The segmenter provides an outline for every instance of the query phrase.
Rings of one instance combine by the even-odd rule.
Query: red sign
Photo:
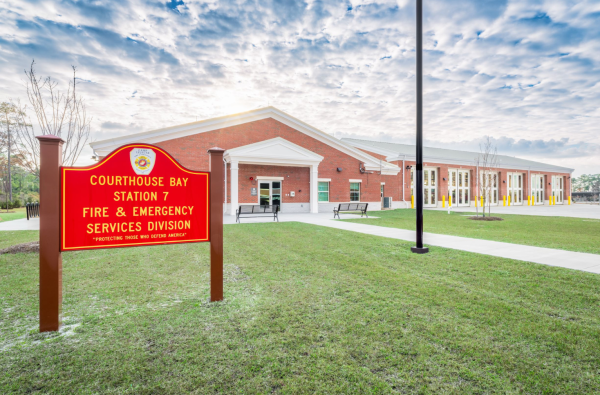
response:
[[[166,152],[158,147],[146,144],[129,144],[115,150],[96,165],[85,167],[61,167],[61,251],[76,250],[209,241],[209,206],[210,200],[209,181],[210,173],[191,171],[181,166]]]

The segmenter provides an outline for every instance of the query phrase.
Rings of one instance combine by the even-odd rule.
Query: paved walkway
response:
[[[4,231],[27,230],[39,230],[39,218],[33,218],[30,220],[24,219],[20,219],[8,221],[0,221],[0,231]]]
[[[501,242],[429,233],[424,233],[424,241],[425,245],[442,247],[493,256],[573,269],[600,274],[600,255],[567,251],[547,248],[537,247]],[[334,221],[331,214],[280,214],[280,222],[291,221],[300,222],[321,226],[407,241],[416,241],[415,231],[384,227],[368,224],[369,220],[377,217],[363,218],[365,223]],[[264,218],[249,218],[242,219],[242,223],[270,222]],[[228,215],[224,217],[225,224],[235,224],[235,218]],[[343,219],[362,218],[358,215],[342,214]]]
[[[508,243],[429,233],[424,233],[424,241],[425,245],[442,247],[493,256],[573,269],[600,274],[600,255],[529,246]],[[407,241],[415,241],[415,231],[369,225],[369,220],[377,217],[364,218],[365,223],[355,223],[333,220],[332,214],[280,214],[280,222],[300,222],[343,230]],[[39,229],[39,218],[28,221],[24,219],[0,223],[0,230],[34,230]],[[244,218],[241,223],[256,223],[273,222],[267,218]],[[224,224],[235,224],[235,217],[228,215],[224,215]],[[361,218],[360,215],[342,214],[345,219]]]
[[[436,246],[487,255],[536,263],[567,268],[600,274],[600,255],[521,245],[516,244],[429,233],[424,233],[424,245],[429,246]],[[416,238],[415,231],[369,225],[366,220],[364,224],[340,221],[322,220],[315,219],[302,221],[302,222],[344,230],[414,242]]]
[[[572,217],[577,218],[596,219],[600,220],[600,205],[596,204],[586,204],[556,205],[552,206],[546,205],[532,206],[528,206],[526,201],[524,206],[492,206],[491,210],[492,214],[511,214],[524,215],[547,216]],[[451,211],[460,212],[475,212],[475,207],[458,207],[454,206]],[[447,208],[435,208],[430,210],[447,211]]]

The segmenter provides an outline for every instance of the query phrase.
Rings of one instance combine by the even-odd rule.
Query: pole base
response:
[[[429,252],[429,249],[426,247],[420,247],[422,248],[416,247],[411,247],[411,252],[418,254],[424,254]]]

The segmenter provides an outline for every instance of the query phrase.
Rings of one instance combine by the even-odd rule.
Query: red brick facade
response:
[[[318,178],[330,178],[330,202],[348,202],[350,198],[350,190],[349,179],[361,179],[361,202],[380,202],[380,182],[385,182],[386,196],[391,196],[395,202],[402,196],[397,176],[381,175],[376,172],[361,173],[359,169],[361,161],[280,122],[271,118],[268,118],[239,125],[161,142],[156,144],[166,150],[178,160],[182,165],[194,170],[208,170],[208,155],[206,150],[211,147],[230,149],[280,137],[324,157],[318,168]],[[258,188],[256,181],[252,183],[248,178],[259,176],[285,177],[282,201],[300,203],[309,202],[309,168],[296,167],[266,166],[239,164],[239,203],[255,203],[259,198],[250,195],[250,189],[253,185]],[[297,195],[293,198],[286,196],[292,189]],[[231,173],[228,167],[228,191],[230,187]],[[336,171],[341,168],[341,172]]]
[[[520,169],[495,169],[499,176],[498,190],[499,204],[503,204],[504,197],[508,196],[508,173],[519,173],[523,174],[523,183],[522,187],[523,193],[523,203],[527,206],[527,199],[530,194],[530,189],[531,176],[535,174],[542,174],[544,177],[544,197],[546,201],[552,193],[552,176],[559,176],[563,177],[563,181],[564,201],[566,202],[571,194],[570,174],[551,172],[528,171]],[[471,199],[481,194],[477,189],[477,168],[473,166],[461,166],[424,162],[424,168],[433,168],[437,170],[437,201],[441,202],[445,195],[448,201],[449,170],[468,170],[470,177],[470,193]],[[398,175],[398,179],[400,184],[400,190],[403,180],[403,175],[405,175],[405,196],[407,201],[410,201],[411,191],[410,174],[412,170],[406,170],[406,166],[415,166],[415,161],[405,161],[404,167]],[[403,164],[401,160],[398,162],[390,162],[402,168]]]
[[[362,179],[360,202],[381,202],[381,185],[384,184],[384,195],[392,198],[394,202],[405,201],[410,203],[411,197],[410,169],[406,166],[413,166],[415,162],[405,161],[390,162],[400,168],[398,175],[384,175],[376,171],[360,171],[362,161],[334,148],[327,144],[272,118],[268,118],[164,141],[156,144],[171,154],[183,165],[194,170],[207,170],[209,161],[207,149],[216,146],[227,150],[279,137],[324,157],[318,168],[318,179],[331,179],[329,189],[329,202],[350,202],[350,179]],[[260,187],[256,176],[273,177],[282,177],[282,203],[310,203],[310,167],[260,165],[239,163],[238,180],[238,203],[243,204],[258,204],[258,196],[251,196],[251,189]],[[496,169],[499,175],[498,194],[500,205],[508,194],[507,173],[523,173],[523,203],[527,204],[531,174],[544,174],[544,195],[546,201],[552,193],[551,179],[553,175],[564,176],[564,201],[570,196],[570,174],[533,172],[529,174],[526,170],[512,169]],[[469,170],[471,202],[478,195],[476,179],[476,168],[472,166],[458,166],[445,164],[425,163],[425,168],[436,168],[436,199],[440,205],[444,196],[447,201],[450,169]],[[231,203],[231,167],[227,165],[227,201]],[[363,150],[367,154],[380,160],[386,160],[385,155]],[[292,190],[295,196],[291,196]]]
[[[257,204],[259,200],[259,177],[269,177],[280,178],[282,183],[281,200],[282,206],[291,202],[290,208],[309,206],[311,212],[332,208],[330,204],[350,202],[350,180],[360,180],[360,202],[376,203],[369,209],[380,208],[382,184],[385,196],[393,199],[393,207],[405,207],[397,202],[411,202],[411,161],[398,161],[387,163],[385,154],[369,151],[390,152],[358,144],[363,148],[362,152],[350,143],[338,140],[272,107],[268,107],[229,116],[147,132],[140,141],[145,138],[164,149],[183,165],[194,170],[208,170],[209,157],[207,151],[211,146],[226,149],[225,158],[228,163],[226,174],[227,179],[226,190],[227,202],[231,203],[227,209],[234,214],[236,204]],[[507,173],[522,173],[522,200],[525,205],[531,192],[530,183],[534,174],[541,174],[545,201],[552,195],[552,176],[557,175],[563,177],[563,191],[564,201],[568,201],[571,185],[569,172],[557,173],[498,168],[494,171],[498,176],[498,200],[501,205],[508,192]],[[452,165],[426,162],[425,169],[436,169],[436,182],[435,199],[438,206],[448,197],[450,169],[468,171],[470,183],[468,200],[472,203],[479,194],[477,190],[477,169],[473,166]],[[91,143],[92,147],[101,155],[106,155],[121,144],[140,138],[139,135]],[[329,207],[325,204],[316,204],[318,179],[329,179]],[[232,184],[232,173],[238,175]],[[252,196],[252,188],[256,188],[256,195]],[[239,186],[232,191],[235,182]]]

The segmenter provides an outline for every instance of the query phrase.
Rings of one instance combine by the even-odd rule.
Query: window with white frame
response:
[[[321,202],[329,202],[329,182],[323,182],[319,181],[318,184],[318,201]]]
[[[350,185],[350,201],[353,202],[359,202],[360,200],[360,183],[356,182],[351,182]]]

